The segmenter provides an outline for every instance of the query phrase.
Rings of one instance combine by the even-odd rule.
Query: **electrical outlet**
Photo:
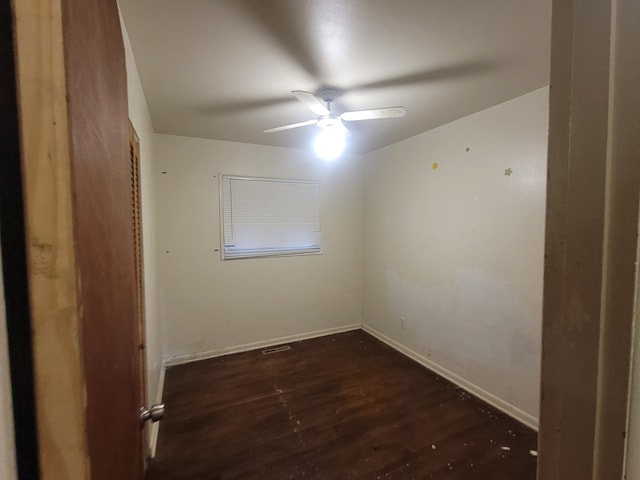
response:
[[[406,321],[405,317],[401,316],[400,317],[400,327],[401,329],[405,329],[405,323]]]

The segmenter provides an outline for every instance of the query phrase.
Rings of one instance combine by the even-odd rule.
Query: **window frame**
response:
[[[230,260],[243,259],[274,258],[304,256],[322,255],[324,252],[324,241],[323,222],[322,187],[320,180],[310,179],[275,177],[270,177],[254,175],[249,175],[227,174],[218,172],[219,222],[220,250],[221,260],[226,261]],[[230,256],[225,254],[225,234],[224,199],[223,182],[225,178],[245,180],[261,180],[281,182],[296,183],[316,184],[318,188],[319,226],[320,231],[319,242],[319,250],[315,251],[287,251],[280,253],[271,252],[269,253],[252,253],[244,255],[234,255]]]

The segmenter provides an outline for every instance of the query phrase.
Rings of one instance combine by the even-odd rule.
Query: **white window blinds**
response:
[[[320,205],[319,183],[314,181],[289,180],[247,177],[221,176],[221,183],[223,251],[223,259],[247,257],[315,253],[321,252]]]

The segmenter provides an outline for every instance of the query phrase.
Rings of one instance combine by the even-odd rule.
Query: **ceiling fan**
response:
[[[326,88],[319,91],[317,95],[309,92],[298,90],[290,92],[295,96],[314,113],[319,117],[315,120],[311,120],[267,129],[262,131],[265,133],[272,133],[306,126],[315,125],[323,129],[327,129],[333,127],[337,127],[345,134],[350,133],[343,122],[395,118],[404,117],[406,113],[405,107],[401,106],[388,107],[364,110],[345,112],[339,115],[331,112],[331,104],[339,95],[339,90],[331,88]]]

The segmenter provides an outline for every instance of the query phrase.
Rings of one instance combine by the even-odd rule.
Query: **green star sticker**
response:
[[[511,175],[513,172],[514,171],[510,168],[506,168],[508,169],[505,169],[504,174],[506,176],[511,176]]]

